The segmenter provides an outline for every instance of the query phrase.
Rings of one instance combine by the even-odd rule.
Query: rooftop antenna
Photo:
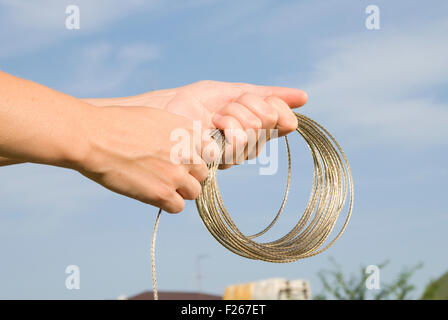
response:
[[[200,254],[202,255],[197,255],[196,259],[196,263],[197,271],[196,277],[198,288],[198,293],[201,293],[202,291],[202,284],[201,286],[202,275],[200,265],[201,259],[203,259],[209,257],[209,255],[207,254]]]

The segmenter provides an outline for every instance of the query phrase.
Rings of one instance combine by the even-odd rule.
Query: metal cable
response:
[[[152,271],[153,291],[153,294],[154,300],[158,300],[157,281],[156,275],[155,256],[155,248],[156,236],[159,222],[162,211],[161,207],[158,212],[154,226],[151,247],[151,251]]]
[[[354,197],[354,188],[350,168],[346,157],[341,147],[331,134],[323,127],[311,119],[295,112],[298,120],[298,126],[296,130],[304,139],[311,152],[314,166],[313,182],[309,201],[302,216],[294,227],[284,236],[274,241],[266,242],[257,242],[253,240],[269,231],[279,218],[284,208],[289,193],[291,173],[291,157],[288,138],[285,136],[288,160],[288,172],[286,188],[282,203],[277,214],[267,227],[254,235],[246,236],[237,227],[226,209],[219,190],[216,174],[220,162],[215,162],[208,165],[209,171],[208,177],[202,183],[202,191],[196,202],[198,212],[205,226],[215,239],[229,250],[243,257],[277,263],[285,263],[294,261],[319,254],[329,248],[342,234],[346,228],[352,212]],[[154,229],[151,253],[154,300],[158,299],[156,280],[154,247],[157,228],[162,209],[159,211]],[[332,240],[325,244],[336,224],[338,216],[344,207],[349,194],[349,201],[348,209],[345,220],[340,230]],[[221,147],[221,153],[224,149],[225,140],[221,131],[215,130],[212,135]]]

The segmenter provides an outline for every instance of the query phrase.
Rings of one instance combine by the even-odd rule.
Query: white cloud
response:
[[[13,0],[0,0],[0,41],[2,45],[0,48],[0,57],[6,57],[18,54],[26,53],[50,45],[59,40],[79,34],[84,35],[94,33],[102,30],[113,22],[121,18],[141,10],[149,10],[156,6],[158,1],[129,0],[125,1],[111,0],[97,0],[93,1],[83,0],[68,1],[54,0],[29,1]],[[80,10],[81,29],[76,31],[67,30],[65,27],[65,20],[66,16],[65,9],[68,4],[74,4],[79,6]]]
[[[15,0],[0,0],[0,54],[0,58],[29,53],[44,48],[64,39],[72,39],[77,36],[83,36],[104,31],[108,27],[126,17],[144,12],[148,13],[148,19],[153,15],[165,14],[184,9],[212,4],[218,0],[188,0],[175,2],[158,0],[78,0],[41,0],[37,1]],[[65,26],[66,15],[65,10],[67,5],[77,5],[80,9],[80,30],[67,30]]]
[[[158,58],[160,54],[160,50],[158,46],[146,43],[135,43],[124,45],[113,45],[105,42],[88,45],[75,54],[71,58],[71,65],[73,70],[75,70],[68,83],[64,86],[64,90],[73,94],[81,96],[87,96],[100,93],[120,87],[139,67],[146,63]]]
[[[431,145],[445,143],[448,132],[448,104],[437,98],[442,93],[437,89],[447,83],[448,75],[448,44],[446,40],[447,21],[433,23],[421,29],[411,30],[379,31],[375,34],[364,33],[353,36],[332,40],[320,50],[333,53],[319,60],[312,79],[306,86],[310,96],[308,112],[319,119],[323,119],[329,128],[344,127],[347,131],[350,141],[356,143],[377,142],[408,145],[414,147],[418,144]]]

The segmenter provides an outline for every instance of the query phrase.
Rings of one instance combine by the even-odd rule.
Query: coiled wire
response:
[[[208,165],[209,171],[208,177],[202,183],[202,191],[196,202],[198,212],[205,226],[215,239],[229,250],[245,258],[277,263],[285,263],[294,261],[319,254],[329,248],[342,234],[346,228],[353,209],[354,193],[353,181],[349,165],[345,154],[335,138],[324,128],[313,120],[303,115],[295,113],[298,120],[298,126],[296,130],[304,139],[312,155],[314,167],[313,182],[308,203],[302,216],[297,223],[286,235],[274,241],[266,242],[258,242],[254,239],[268,232],[275,224],[283,211],[289,193],[291,174],[291,157],[288,138],[285,136],[288,160],[288,173],[285,193],[280,208],[273,220],[261,231],[252,235],[244,235],[237,227],[226,209],[219,190],[216,174],[220,162],[215,162]],[[159,210],[154,229],[151,252],[154,300],[158,300],[155,266],[155,256],[154,251],[157,228],[162,210]],[[344,223],[332,240],[326,243],[336,224],[339,215],[346,203],[349,195],[348,209]],[[213,136],[223,152],[225,144],[225,139],[221,131],[215,129]]]

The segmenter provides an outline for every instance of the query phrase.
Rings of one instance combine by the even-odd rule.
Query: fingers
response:
[[[285,135],[291,132],[297,128],[297,118],[291,110],[286,102],[279,98],[274,96],[270,96],[265,98],[251,94],[244,94],[236,100],[218,111],[218,115],[222,115],[236,119],[244,130],[252,129],[257,130],[262,128],[265,129],[279,129],[279,136]],[[225,119],[227,122],[221,121],[219,123],[224,129],[226,125],[230,127],[233,123],[231,119]]]
[[[206,164],[194,150],[195,155],[190,158],[188,162],[182,164],[178,169],[176,174],[172,180],[177,181],[177,186],[176,190],[179,195],[184,199],[188,200],[192,200],[196,199],[199,195],[201,191],[201,186],[200,182],[204,181],[208,175],[208,168]],[[209,147],[213,142],[208,141]]]
[[[204,161],[200,164],[176,165],[168,173],[167,171],[153,192],[155,195],[149,198],[151,199],[155,199],[155,205],[170,213],[177,213],[182,211],[185,205],[184,199],[187,200],[195,200],[200,194],[201,190],[201,186],[200,182],[204,181],[208,174],[208,170]]]
[[[278,120],[278,114],[277,109],[271,106],[260,96],[252,94],[244,94],[237,99],[237,102],[244,106],[252,112],[261,122],[263,129],[271,129],[275,128]]]
[[[308,101],[308,96],[306,92],[300,89],[283,87],[267,86],[255,85],[243,83],[232,83],[232,85],[240,89],[243,93],[247,93],[265,97],[271,96],[275,96],[281,99],[288,104],[290,108],[296,108],[304,105]]]
[[[286,116],[279,114],[285,112],[282,109],[275,107],[270,104],[271,100],[265,99],[263,97],[249,93],[245,93],[236,100],[240,105],[250,110],[252,114],[256,116],[261,124],[261,129],[266,130],[262,133],[269,134],[270,129],[276,129],[280,116],[282,119]],[[253,127],[246,126],[246,129],[254,129],[257,134],[250,137],[256,141],[251,140],[247,146],[243,154],[242,160],[255,157],[262,149],[267,139],[260,139],[263,135],[259,131],[260,127]],[[243,114],[235,114],[235,117],[241,118]],[[292,113],[288,108],[287,112]]]
[[[198,182],[202,182],[207,178],[208,174],[208,170],[207,166],[203,160],[200,164],[192,164],[190,167],[190,169],[189,174],[195,178]]]
[[[208,175],[208,168],[206,163],[201,157],[201,153],[206,149],[212,150],[212,157],[220,154],[216,144],[206,131],[196,133],[187,131],[190,135],[187,141],[194,141],[192,146],[185,145],[184,148],[188,148],[182,154],[181,159],[177,159],[172,163],[173,167],[164,174],[161,174],[163,183],[167,185],[171,190],[175,190],[175,195],[171,195],[170,198],[165,198],[164,205],[168,212],[174,213],[179,212],[184,208],[179,199],[192,200],[196,199],[200,194],[201,190],[201,186],[200,182],[204,181]]]
[[[266,129],[279,129],[278,135],[281,136],[285,135],[293,131],[297,128],[297,118],[286,102],[279,98],[274,96],[263,98],[259,96],[251,94],[244,94],[237,99],[236,102],[231,103],[217,112],[222,115],[225,115],[237,119],[245,130],[250,129],[257,130],[261,128]]]
[[[213,122],[216,127],[220,129],[224,130],[224,134],[227,142],[223,154],[223,163],[230,165],[224,167],[228,167],[232,164],[236,162],[240,154],[244,153],[244,149],[247,143],[247,136],[240,121],[238,121],[238,116],[216,114],[213,118]]]
[[[177,190],[176,190],[184,199],[189,200],[193,200],[197,198],[200,194],[201,190],[201,186],[199,182],[196,178],[189,174],[188,173],[184,179],[183,179],[181,184]]]
[[[278,130],[278,137],[283,136],[297,129],[298,122],[296,116],[290,109],[286,102],[279,98],[274,96],[269,96],[265,100],[268,104],[277,110],[278,117],[276,127]]]
[[[201,81],[195,84],[197,90],[209,101],[213,101],[213,103],[230,102],[242,95],[246,93],[257,95],[263,97],[276,96],[286,102],[290,108],[296,108],[304,105],[307,101],[308,97],[306,92],[300,89],[283,87],[269,86],[256,85],[245,83],[238,83],[224,82],[205,80],[207,81]],[[212,94],[212,92],[215,92],[218,87],[220,95]]]
[[[265,97],[250,93],[245,93],[232,102],[219,110],[213,117],[213,122],[216,127],[224,130],[226,137],[226,141],[234,143],[233,150],[235,156],[233,161],[229,162],[227,157],[224,164],[220,166],[221,169],[230,167],[232,163],[238,163],[245,159],[254,157],[261,151],[266,139],[260,139],[260,129],[266,129],[267,139],[269,140],[270,129],[278,129],[277,136],[283,136],[293,131],[297,128],[297,118],[285,101],[278,97],[274,96]],[[256,143],[248,143],[249,132],[258,132],[255,136]],[[252,140],[255,135],[251,135]]]
[[[237,119],[243,128],[243,129],[247,129],[251,128],[256,129],[261,129],[263,124],[259,117],[242,104],[237,102],[232,102],[223,108],[219,110],[219,114],[217,115],[229,116]]]
[[[216,114],[213,119],[215,126],[220,129],[224,130],[226,139],[227,142],[233,144],[243,145],[247,142],[247,138],[243,131],[243,127],[238,120],[237,116],[232,116]]]
[[[279,98],[285,102],[291,108],[295,108],[303,106],[308,100],[308,96],[306,92],[300,89],[280,87],[267,87],[261,86],[260,90],[266,92],[265,96],[274,96]]]
[[[211,129],[207,129],[202,132],[202,139],[196,139],[196,152],[198,156],[197,158],[201,164],[202,163],[205,167],[207,170],[206,163],[211,163],[219,160],[220,152],[220,148],[215,140],[211,137]],[[205,180],[206,174],[204,178]]]
[[[177,192],[171,190],[164,193],[161,193],[159,190],[158,196],[155,203],[151,203],[165,211],[169,213],[177,213],[181,212],[184,208],[185,206],[185,202],[182,196]]]

